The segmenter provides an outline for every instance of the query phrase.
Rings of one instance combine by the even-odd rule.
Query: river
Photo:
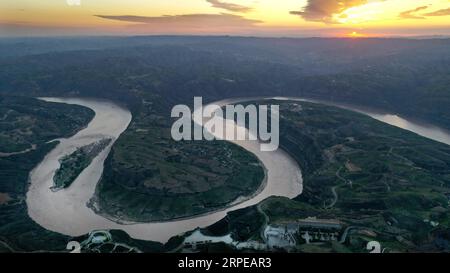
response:
[[[357,106],[321,100],[308,99],[296,97],[263,97],[263,99],[268,100],[273,100],[286,101],[286,100],[311,102],[334,106],[345,109],[360,113],[371,117],[384,123],[389,124],[394,126],[417,134],[426,138],[440,142],[445,144],[450,145],[450,131],[422,122],[410,120],[406,118],[398,116],[398,115]],[[249,98],[244,100],[250,100]]]
[[[259,141],[236,141],[235,143],[256,155],[266,169],[266,176],[264,186],[258,193],[247,200],[244,198],[235,202],[235,204],[225,209],[200,216],[195,216],[191,218],[166,222],[148,223],[119,224],[94,213],[91,209],[86,206],[95,192],[95,189],[103,171],[103,164],[114,142],[127,127],[132,119],[129,111],[110,102],[84,99],[64,98],[41,98],[46,101],[80,105],[90,108],[95,111],[95,116],[86,128],[69,138],[61,139],[59,143],[30,174],[30,185],[26,200],[29,214],[32,219],[46,229],[71,236],[79,236],[98,229],[121,229],[125,231],[132,237],[138,239],[162,242],[167,242],[172,236],[192,230],[198,227],[205,227],[214,223],[225,217],[227,212],[256,204],[270,196],[283,196],[292,198],[300,194],[302,190],[302,178],[299,166],[287,153],[280,149],[273,152],[261,152]],[[49,189],[53,184],[53,176],[59,165],[59,159],[73,152],[78,147],[100,140],[105,137],[109,137],[113,139],[110,145],[96,157],[72,184],[69,188],[55,192]]]
[[[256,204],[270,196],[283,196],[291,198],[301,194],[302,188],[301,170],[297,164],[287,153],[280,149],[273,152],[261,152],[259,141],[235,141],[234,143],[255,154],[265,167],[266,171],[266,179],[263,187],[258,193],[247,200],[241,199],[232,206],[225,209],[207,214],[186,219],[156,223],[143,223],[119,224],[96,214],[86,205],[94,194],[96,186],[102,174],[104,162],[114,142],[127,127],[132,119],[131,113],[127,110],[107,101],[69,98],[42,98],[43,100],[84,106],[95,110],[95,116],[86,128],[69,138],[61,139],[59,143],[30,174],[30,185],[27,195],[28,212],[31,218],[46,229],[72,236],[79,236],[98,229],[121,229],[125,231],[132,237],[138,239],[165,242],[171,237],[199,227],[204,227],[212,224],[225,217],[227,212]],[[110,145],[96,157],[93,161],[80,175],[69,188],[56,192],[49,190],[53,183],[52,177],[59,166],[58,159],[73,152],[76,148],[104,138],[109,137],[113,139]],[[417,123],[394,115],[383,113],[377,113],[346,105],[337,106],[362,113],[384,122],[416,133],[431,139],[445,143],[450,145],[450,132],[438,128]],[[261,98],[238,98],[211,103],[219,105],[242,102]],[[287,98],[277,97],[268,99],[308,101],[317,102],[300,98]],[[332,104],[326,102],[319,103]]]

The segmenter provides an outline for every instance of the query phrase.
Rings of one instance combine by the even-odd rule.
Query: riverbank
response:
[[[80,99],[48,99],[56,102],[77,104],[93,109],[96,115],[87,128],[70,138],[61,140],[57,147],[48,154],[45,158],[30,174],[30,187],[27,197],[28,212],[31,218],[47,229],[71,236],[79,236],[95,229],[121,229],[127,232],[132,237],[138,239],[162,242],[167,242],[171,237],[199,227],[206,227],[222,219],[230,211],[254,205],[270,196],[284,196],[292,199],[301,192],[301,173],[295,161],[282,150],[269,153],[262,153],[259,148],[259,142],[237,142],[236,144],[256,155],[267,169],[267,180],[266,187],[258,194],[251,199],[240,203],[235,206],[203,216],[176,221],[156,223],[135,223],[127,225],[121,225],[96,214],[86,205],[94,194],[96,186],[103,172],[103,164],[110,150],[111,146],[102,151],[80,175],[69,188],[54,193],[50,189],[54,172],[58,167],[58,160],[63,156],[71,153],[83,143],[87,144],[104,137],[108,136],[115,140],[127,127],[132,118],[130,112],[109,102]]]

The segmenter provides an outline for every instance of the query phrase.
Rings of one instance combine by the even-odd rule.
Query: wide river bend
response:
[[[266,169],[266,178],[263,189],[249,199],[241,199],[231,206],[218,211],[186,219],[154,223],[141,223],[119,224],[94,213],[87,205],[94,194],[96,186],[102,175],[104,162],[114,142],[128,126],[132,118],[131,113],[127,110],[107,101],[76,98],[40,98],[46,101],[79,105],[87,107],[95,111],[95,116],[86,128],[69,138],[59,139],[60,143],[56,146],[30,174],[30,185],[26,200],[30,217],[46,229],[72,236],[79,236],[98,229],[122,229],[134,238],[138,239],[165,242],[171,237],[199,227],[204,227],[212,224],[225,217],[227,212],[256,204],[270,196],[281,196],[292,198],[302,193],[302,181],[301,170],[297,164],[287,153],[280,149],[273,152],[261,152],[259,141],[232,141],[236,144],[256,155]],[[93,161],[80,175],[68,189],[54,192],[49,189],[53,184],[53,176],[59,165],[59,159],[75,151],[77,147],[86,145],[106,137],[114,139],[110,145],[96,157]],[[384,113],[378,113],[345,105],[338,105],[321,101],[311,101],[333,105],[365,114],[383,122],[411,131],[428,138],[450,145],[450,132],[436,127],[416,123],[392,114]],[[229,103],[237,103],[262,98],[238,98],[236,99],[219,101],[211,104],[222,105]],[[278,97],[265,99],[309,101],[301,98],[291,98]],[[246,128],[237,128],[244,131]]]

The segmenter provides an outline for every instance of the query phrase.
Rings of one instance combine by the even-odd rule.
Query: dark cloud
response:
[[[175,15],[168,15],[152,17],[127,15],[94,15],[97,17],[106,19],[130,22],[152,27],[169,28],[197,28],[195,29],[209,28],[240,27],[253,27],[262,22],[258,20],[247,19],[241,16],[223,13],[221,14],[197,14]]]
[[[239,12],[243,13],[248,12],[252,10],[252,8],[245,6],[227,2],[225,2],[218,0],[205,0],[209,3],[212,4],[213,7],[223,9],[234,12]]]
[[[423,15],[427,16],[446,16],[450,15],[450,8],[446,9],[442,9],[434,12],[431,12]]]
[[[291,11],[290,14],[299,15],[304,19],[308,21],[312,21],[330,23],[337,23],[333,18],[334,15],[339,14],[348,9],[352,7],[363,5],[368,3],[368,0],[308,0],[307,5],[300,11]]]
[[[428,9],[428,6],[421,6],[414,9],[405,11],[399,14],[399,17],[405,19],[425,19],[425,17],[418,15],[416,15],[416,13],[423,10]]]

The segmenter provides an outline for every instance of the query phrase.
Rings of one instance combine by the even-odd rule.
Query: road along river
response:
[[[233,142],[256,155],[264,166],[266,171],[265,186],[249,199],[244,198],[236,201],[233,205],[222,210],[191,218],[166,222],[119,224],[98,215],[86,205],[94,195],[96,186],[102,174],[104,162],[114,142],[128,126],[131,120],[131,113],[127,110],[107,101],[73,98],[41,98],[46,101],[80,105],[90,108],[95,111],[95,116],[86,128],[69,138],[61,139],[59,143],[30,174],[30,184],[26,199],[29,214],[32,219],[46,229],[71,236],[79,236],[98,229],[122,229],[135,239],[165,242],[173,236],[196,228],[210,225],[225,217],[227,212],[256,204],[270,196],[283,196],[292,198],[300,194],[302,190],[302,178],[300,169],[296,162],[286,153],[282,149],[272,152],[261,152],[259,141],[239,141]],[[59,167],[59,159],[75,151],[77,147],[83,146],[99,140],[106,137],[113,138],[111,144],[96,157],[92,162],[67,189],[54,192],[49,188],[53,185],[53,177],[55,172]],[[213,104],[221,104],[224,102],[217,102]]]

